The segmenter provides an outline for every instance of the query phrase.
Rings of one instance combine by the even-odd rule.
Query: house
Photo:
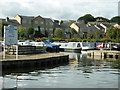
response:
[[[120,25],[119,24],[115,24],[112,26],[120,29]]]
[[[6,19],[6,23],[9,25],[17,26],[18,27],[20,25],[19,22],[16,22],[18,21],[13,18],[14,19],[10,19],[8,16]]]
[[[20,25],[22,28],[26,30],[30,28],[32,23],[32,21],[31,23],[32,19],[34,19],[34,16],[28,16],[16,15],[14,18]]]
[[[78,23],[78,21],[74,23],[69,26],[74,29],[79,35],[80,38],[89,38],[87,37],[94,38],[100,38],[101,36],[101,31],[93,24],[88,24],[90,23],[86,24],[84,24],[86,23],[82,21],[82,22],[79,21]]]
[[[54,21],[50,18],[44,18],[45,20],[45,25],[46,33],[44,34],[47,34],[47,37],[53,37],[54,35]]]
[[[70,26],[66,23],[63,23],[59,25],[59,29],[60,27],[62,29],[64,34],[65,34],[65,37],[63,38],[71,38],[71,32],[70,34],[71,30]]]
[[[54,26],[53,28],[53,22],[50,18],[46,18],[39,16],[33,17],[35,16],[28,16],[16,15],[15,19],[19,22],[20,26],[24,27],[22,28],[26,30],[27,30],[31,27],[34,28],[35,31],[39,31],[40,29],[41,34],[45,35],[48,34],[47,37],[53,37],[53,30]]]
[[[102,33],[101,30],[96,27],[96,25],[88,24],[87,23],[88,31],[89,29],[88,34],[90,34],[92,35],[91,38],[101,38],[102,37]],[[89,36],[90,35],[88,35],[88,36]]]
[[[88,29],[85,23],[75,22],[73,23],[69,26],[73,29],[78,33],[79,37],[84,38],[88,37],[87,36]]]
[[[111,23],[100,23],[100,27],[101,25],[103,27],[105,31],[104,31],[106,34],[108,27],[109,29],[112,25],[109,24]]]

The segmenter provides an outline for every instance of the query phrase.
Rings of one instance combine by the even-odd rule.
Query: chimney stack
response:
[[[9,17],[6,17],[6,22],[10,21],[9,20]]]

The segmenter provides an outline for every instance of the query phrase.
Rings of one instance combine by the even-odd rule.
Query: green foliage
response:
[[[93,36],[92,32],[89,32],[87,35],[87,39],[89,39],[93,38]]]
[[[95,20],[94,16],[91,15],[91,14],[87,14],[83,16],[78,19],[79,20],[83,20],[87,23],[88,22],[94,22]]]
[[[97,22],[97,18],[98,19],[100,19],[98,22],[110,22],[110,20],[106,18],[102,17],[97,17],[95,18]]]
[[[120,16],[116,16],[112,18],[111,18],[110,22],[115,22],[119,24],[120,26]]]
[[[28,38],[32,38],[34,33],[34,30],[31,26],[27,31]]]
[[[48,40],[48,38],[34,38],[34,40],[39,41]]]
[[[119,40],[120,38],[120,29],[118,28],[110,27],[109,29],[108,27],[107,33],[107,37],[111,39],[115,39]]]
[[[104,38],[102,39],[87,39],[75,38],[69,39],[55,38],[33,38],[33,40],[40,41],[47,40],[60,41],[74,42],[101,42],[108,41],[115,42],[119,42],[120,44],[120,38],[119,40],[115,39]],[[24,40],[26,40],[25,37]]]
[[[56,30],[55,28],[54,35],[55,37],[60,38],[64,38],[64,34],[62,30],[63,29],[58,28]]]
[[[0,41],[3,41],[3,39],[4,38],[0,37]]]
[[[25,32],[26,34],[26,29],[25,31],[22,27],[18,27],[18,37],[19,39],[24,37]]]

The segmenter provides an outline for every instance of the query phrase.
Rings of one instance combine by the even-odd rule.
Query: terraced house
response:
[[[64,35],[64,36],[61,37],[64,38],[89,38],[87,37],[92,38],[101,38],[106,36],[107,29],[112,26],[115,27],[120,28],[120,25],[116,23],[99,22],[95,21],[97,22],[88,22],[87,24],[83,21],[85,20],[77,20],[79,21],[73,20],[55,20],[50,18],[46,18],[39,15],[40,16],[30,16],[16,15],[14,18],[10,19],[8,17],[5,19],[0,19],[0,36],[2,36],[3,38],[4,32],[3,26],[6,24],[10,25],[14,25],[18,27],[22,27],[25,30],[29,30],[29,28],[33,28],[35,32],[34,31],[34,36],[35,38],[44,37],[54,37],[54,31],[58,28],[60,28],[62,31]]]
[[[36,31],[40,31],[43,35],[47,35],[47,37],[53,37],[53,28],[54,28],[52,19],[48,18],[44,18],[40,16],[35,16],[37,17],[32,16],[28,16],[16,15],[14,19],[19,23],[19,27],[20,25],[23,29],[27,30],[31,27]]]

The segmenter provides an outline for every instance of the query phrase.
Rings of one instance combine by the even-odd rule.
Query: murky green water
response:
[[[119,60],[115,60],[111,59],[103,60],[89,59],[85,53],[84,54],[76,53],[68,53],[70,56],[70,61],[68,65],[56,67],[51,69],[39,70],[34,70],[33,72],[23,73],[19,73],[16,77],[16,74],[14,73],[7,75],[3,78],[4,77],[0,77],[1,88],[6,87],[4,88],[8,88],[16,86],[19,88],[118,88],[118,83],[120,74],[119,67]],[[16,79],[17,77],[17,81]]]

